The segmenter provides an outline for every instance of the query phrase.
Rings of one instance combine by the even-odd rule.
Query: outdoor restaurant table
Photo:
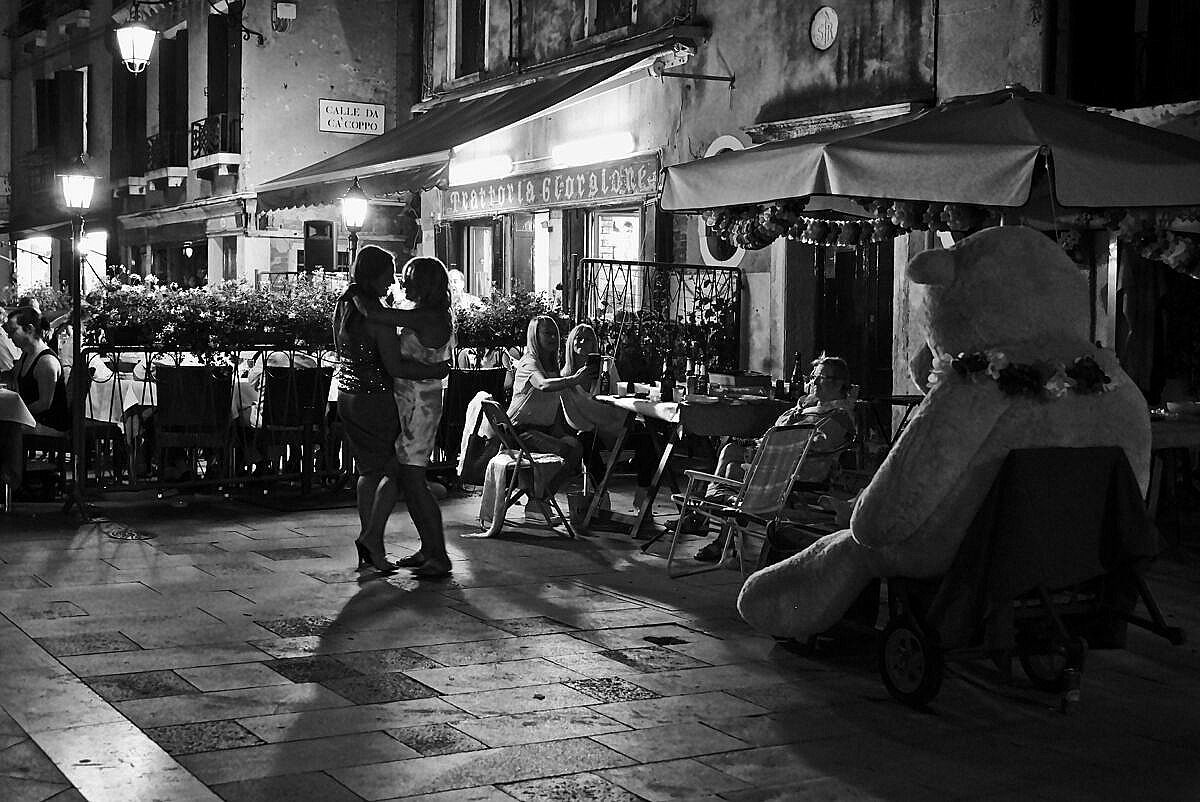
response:
[[[668,426],[668,435],[662,446],[661,456],[645,497],[637,512],[631,530],[636,536],[653,507],[661,481],[674,448],[686,434],[751,438],[761,436],[781,414],[792,406],[792,402],[767,399],[749,401],[718,399],[708,403],[688,402],[666,402],[637,397],[598,395],[596,400],[626,411],[625,425],[610,454],[603,479],[597,488],[580,528],[585,530],[596,513],[625,439],[638,417],[660,421]],[[644,545],[643,551],[655,542],[656,536]]]
[[[23,466],[22,439],[24,429],[33,430],[37,423],[24,402],[16,392],[6,389],[0,388],[0,481],[9,486],[15,486],[20,484]]]
[[[908,422],[913,412],[926,396],[917,394],[918,395],[895,395],[879,396],[867,400],[871,405],[881,435],[887,438],[887,443],[889,447],[893,445]],[[880,417],[880,411],[879,404],[886,404],[892,407],[899,407],[904,409],[901,419],[892,434],[887,434],[891,429],[890,425],[886,427]]]

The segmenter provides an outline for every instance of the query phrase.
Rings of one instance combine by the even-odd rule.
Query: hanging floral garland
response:
[[[713,208],[701,213],[710,233],[743,250],[760,250],[781,237],[814,245],[856,246],[882,242],[915,231],[944,231],[964,233],[999,224],[999,208],[967,204],[861,198],[853,200],[867,212],[864,220],[835,220],[803,214],[809,198],[797,198],[767,203]],[[1106,228],[1117,233],[1118,238],[1137,247],[1143,258],[1160,261],[1178,272],[1200,279],[1200,236],[1169,229],[1176,221],[1200,222],[1200,207],[1166,207],[1150,210],[1111,208],[1086,211],[1076,216],[1069,228],[1058,233],[1058,242],[1076,262],[1087,261],[1081,229]]]
[[[800,198],[755,205],[732,206],[706,210],[702,215],[710,233],[723,239],[736,247],[751,250],[763,249],[782,236],[809,244],[852,246],[883,242],[914,230],[940,230],[965,232],[995,224],[999,220],[997,211],[982,206],[869,199],[854,200],[868,213],[864,220],[835,220],[803,214],[808,198]]]
[[[956,355],[942,354],[936,356],[928,380],[931,385],[940,384],[954,377],[975,383],[994,382],[1000,391],[1009,396],[1023,396],[1044,400],[1056,400],[1071,392],[1082,395],[1094,395],[1112,390],[1114,385],[1112,380],[1091,356],[1077,357],[1070,365],[1054,360],[1040,360],[1030,363],[1015,363],[999,350],[987,350]]]

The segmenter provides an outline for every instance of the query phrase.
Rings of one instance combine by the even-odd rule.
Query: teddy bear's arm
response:
[[[867,547],[880,547],[904,542],[918,532],[954,487],[961,482],[967,468],[1007,407],[1005,398],[991,386],[936,387],[922,403],[855,506],[850,525],[856,541]]]

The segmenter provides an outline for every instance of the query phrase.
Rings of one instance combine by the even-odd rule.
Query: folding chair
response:
[[[520,439],[514,425],[502,406],[494,400],[484,400],[481,405],[484,414],[505,447],[492,460],[506,460],[510,463],[505,468],[507,477],[503,506],[497,517],[500,522],[495,529],[502,525],[504,513],[523,496],[527,495],[530,499],[544,502],[552,508],[562,523],[569,538],[577,538],[576,533],[568,517],[563,512],[554,495],[555,478],[568,467],[566,460],[559,455],[544,453],[531,453]],[[538,467],[553,467],[552,477],[540,477]],[[543,514],[551,529],[555,525],[548,512],[543,507]]]
[[[736,480],[687,469],[688,484],[685,494],[672,499],[680,506],[680,514],[668,554],[668,575],[675,578],[718,570],[728,557],[736,534],[740,569],[745,576],[745,542],[748,537],[765,540],[774,527],[791,494],[799,469],[808,453],[816,428],[812,423],[772,427],[762,438],[744,479]],[[724,543],[720,559],[714,564],[688,570],[676,570],[676,561],[685,519],[691,513],[720,523]],[[737,492],[733,503],[720,502],[705,498],[705,490],[711,484],[721,485]]]

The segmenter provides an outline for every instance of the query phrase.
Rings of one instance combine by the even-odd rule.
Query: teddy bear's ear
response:
[[[948,285],[953,281],[955,270],[955,257],[952,250],[940,248],[936,248],[921,252],[912,258],[908,263],[906,269],[906,275],[912,281],[919,284]]]

